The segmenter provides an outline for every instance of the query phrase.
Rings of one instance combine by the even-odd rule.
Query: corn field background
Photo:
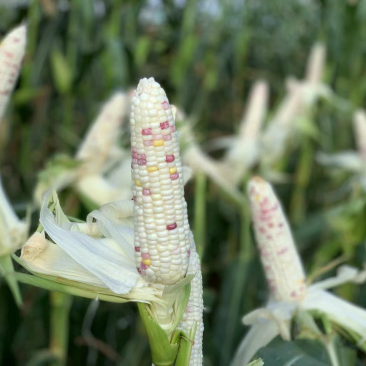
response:
[[[332,90],[337,99],[316,102],[307,118],[308,132],[290,147],[279,165],[288,178],[275,186],[291,224],[307,272],[310,276],[335,259],[341,258],[360,269],[366,261],[366,194],[357,184],[348,184],[350,177],[347,173],[332,174],[315,160],[318,152],[332,153],[347,150],[356,150],[352,122],[354,110],[366,107],[366,0],[299,0],[293,1],[165,0],[136,1],[130,0],[41,0],[26,2],[0,1],[0,36],[22,22],[28,24],[28,44],[23,68],[0,132],[0,170],[5,190],[20,216],[24,216],[37,182],[37,175],[55,153],[74,154],[88,127],[113,91],[133,88],[140,78],[153,76],[165,89],[171,101],[194,120],[194,135],[203,148],[213,139],[237,133],[250,88],[257,79],[267,80],[270,90],[268,121],[285,94],[287,76],[302,79],[311,47],[318,40],[326,46],[327,58],[323,80]],[[185,188],[191,225],[197,222],[205,223],[200,245],[205,247],[202,262],[205,308],[204,365],[229,365],[236,349],[247,329],[241,322],[242,316],[266,302],[268,292],[259,259],[254,248],[254,240],[243,243],[241,209],[212,182],[208,181],[204,202],[207,217],[196,217],[202,213],[197,207],[197,181],[194,177]],[[118,365],[143,366],[151,364],[149,344],[135,304],[91,303],[88,299],[74,298],[70,310],[67,365]],[[19,311],[4,280],[0,277],[0,365],[52,365],[47,349],[50,336],[49,292],[22,284],[24,305]],[[335,290],[338,295],[366,308],[366,285],[347,284]],[[89,211],[71,191],[61,193],[66,211],[75,216],[85,217]],[[366,356],[349,347],[343,365],[366,364]],[[120,146],[129,147],[128,122]],[[32,214],[32,233],[38,227],[38,212]],[[216,149],[210,154],[218,160],[224,153]],[[244,253],[249,245],[250,257]]]

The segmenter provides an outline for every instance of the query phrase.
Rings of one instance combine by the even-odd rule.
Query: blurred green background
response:
[[[127,90],[137,85],[139,78],[153,76],[165,89],[171,102],[184,110],[198,121],[195,127],[197,140],[203,143],[213,138],[234,133],[240,120],[250,86],[257,79],[266,79],[270,86],[270,105],[272,111],[285,94],[285,78],[290,75],[301,78],[304,74],[307,57],[314,41],[322,41],[327,47],[326,83],[345,101],[343,107],[319,102],[312,115],[320,136],[310,142],[312,151],[335,151],[354,148],[351,119],[354,108],[365,106],[366,84],[366,1],[258,0],[152,0],[148,1],[94,0],[44,0],[40,1],[0,0],[0,36],[21,22],[28,23],[28,45],[23,70],[0,132],[1,148],[1,173],[5,189],[21,217],[32,197],[38,173],[55,152],[73,153],[103,102],[117,89]],[[205,366],[228,365],[239,342],[246,330],[241,323],[242,315],[266,301],[267,292],[258,258],[248,263],[240,259],[239,228],[241,223],[237,208],[223,197],[217,195],[217,188],[210,183],[207,198],[206,249],[203,262],[206,307],[204,345]],[[362,192],[353,191],[334,201],[326,195],[336,189],[345,178],[330,179],[314,161],[308,171],[302,218],[293,223],[296,239],[309,273],[345,253],[351,264],[361,266],[366,257],[363,242],[366,235],[366,200]],[[75,298],[71,308],[68,365],[151,365],[148,342],[134,304],[121,305],[100,303],[98,308],[88,300]],[[49,317],[48,292],[22,285],[25,305],[19,312],[5,284],[0,278],[0,365],[48,365]],[[295,150],[284,166],[294,179],[276,188],[291,218],[291,198],[297,183],[296,172],[301,151]],[[344,296],[366,307],[365,286],[356,288],[348,284],[339,289]],[[186,186],[186,195],[193,223],[194,182]],[[128,147],[129,139],[127,132],[121,144]],[[37,224],[36,212],[33,218],[33,230]],[[85,218],[86,210],[79,215]]]

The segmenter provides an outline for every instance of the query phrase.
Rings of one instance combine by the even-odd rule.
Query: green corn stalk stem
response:
[[[21,294],[18,283],[16,278],[12,261],[10,253],[9,255],[1,257],[0,258],[0,275],[4,276],[13,295],[15,301],[18,307],[22,306],[22,301]]]
[[[57,357],[56,361],[52,362],[51,366],[65,366],[67,359],[68,340],[69,330],[69,314],[73,299],[72,296],[61,292],[52,291],[50,294],[51,316],[51,326],[50,333],[51,337],[50,342],[50,348],[52,353]]]
[[[240,261],[246,263],[250,263],[254,256],[254,252],[251,239],[250,225],[251,221],[251,216],[250,211],[249,204],[247,201],[240,207]],[[245,188],[247,186],[247,182],[245,180],[244,185]]]
[[[291,221],[296,224],[301,222],[304,220],[306,212],[306,192],[309,182],[311,175],[312,164],[313,158],[313,151],[311,142],[309,138],[304,137],[302,144],[301,154],[300,159],[297,165],[297,171],[295,177],[295,186],[291,200],[291,206],[290,213]]]
[[[237,326],[237,320],[240,316],[241,308],[241,301],[243,297],[248,277],[250,263],[251,263],[254,257],[254,252],[252,246],[251,234],[250,229],[251,218],[249,204],[246,200],[239,209],[240,221],[240,232],[239,236],[240,240],[239,255],[239,260],[237,269],[233,280],[232,287],[231,296],[229,304],[228,318],[223,331],[225,335],[223,338],[222,353],[222,363],[226,363],[231,353],[235,335],[235,330]],[[246,191],[247,183],[245,180],[243,183],[244,190]]]
[[[194,219],[194,235],[198,253],[200,258],[202,258],[204,254],[205,246],[206,220],[206,199],[207,179],[206,175],[202,172],[198,172],[195,179],[195,199],[194,208],[195,212]]]

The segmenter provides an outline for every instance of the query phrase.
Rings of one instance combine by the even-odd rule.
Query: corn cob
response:
[[[137,268],[140,274],[149,282],[166,285],[174,284],[184,277],[187,271],[190,251],[189,235],[190,233],[187,212],[187,205],[184,198],[184,190],[182,168],[177,134],[174,120],[168,100],[164,91],[153,78],[141,80],[134,95],[131,113],[131,131],[133,198],[135,202],[134,211],[135,241],[135,255]]]
[[[0,119],[3,117],[6,107],[18,77],[22,61],[25,53],[26,43],[26,26],[23,25],[16,28],[6,36],[0,45]]]
[[[188,271],[188,274],[195,274],[195,276],[191,282],[191,291],[189,300],[184,314],[178,328],[182,328],[187,334],[192,327],[194,322],[197,322],[197,327],[189,365],[192,366],[201,366],[203,362],[202,348],[204,324],[203,323],[203,296],[202,277],[200,261],[195,245],[192,233],[191,234],[191,253]]]
[[[111,151],[117,144],[119,136],[119,131],[123,121],[123,118],[126,113],[129,98],[127,94],[120,92],[114,95],[104,106],[96,120],[92,125],[80,147],[76,155],[77,159],[88,163],[88,169],[91,172],[99,172],[102,168]]]
[[[360,156],[364,164],[366,163],[366,114],[364,110],[360,109],[355,112],[354,117],[354,125],[355,137],[358,150]]]
[[[249,183],[248,191],[257,243],[267,282],[273,299],[279,301],[287,301],[294,302],[302,300],[306,293],[305,276],[301,261],[295,246],[290,229],[279,202],[270,184],[258,177],[253,177]]]

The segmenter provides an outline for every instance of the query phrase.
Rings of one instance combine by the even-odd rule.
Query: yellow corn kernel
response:
[[[153,145],[154,147],[158,147],[163,146],[164,142],[163,140],[155,140],[157,141],[153,141]]]
[[[135,180],[135,183],[137,187],[142,187],[142,184],[140,180]]]
[[[177,168],[175,167],[173,167],[169,169],[169,174],[173,174],[177,172]]]
[[[146,265],[150,266],[151,264],[151,259],[143,259],[142,262]]]
[[[148,172],[153,172],[158,171],[158,168],[155,166],[151,166],[147,167],[147,169]]]

